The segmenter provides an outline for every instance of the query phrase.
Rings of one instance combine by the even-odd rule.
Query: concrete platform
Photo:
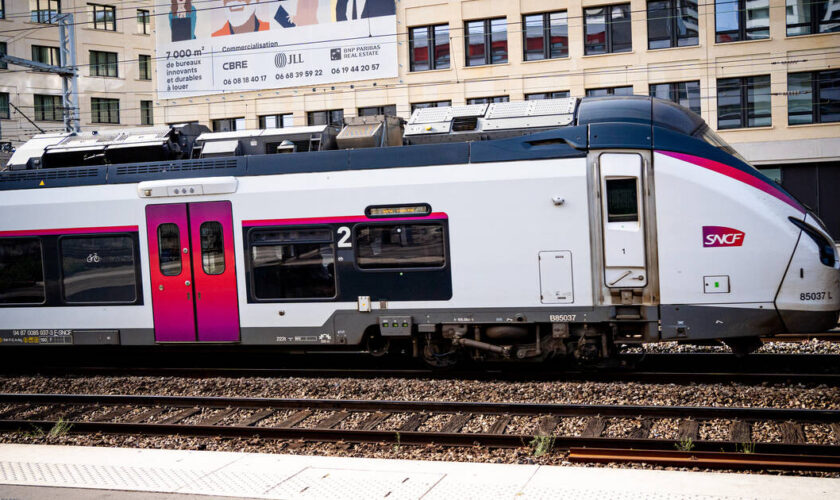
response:
[[[325,457],[221,452],[1,444],[0,449],[0,498],[36,498],[105,499],[117,498],[196,499],[196,495],[273,499],[440,499],[444,498],[475,499],[661,499],[835,499],[840,498],[840,479],[810,478],[783,476],[525,465],[512,465]]]

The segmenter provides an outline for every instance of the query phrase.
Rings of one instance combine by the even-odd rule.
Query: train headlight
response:
[[[803,221],[789,216],[789,220],[806,234],[816,243],[819,250],[820,260],[823,264],[829,267],[834,267],[837,260],[836,248],[833,242],[828,239],[825,235],[816,229]]]

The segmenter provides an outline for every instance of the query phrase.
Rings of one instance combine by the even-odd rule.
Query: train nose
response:
[[[801,228],[802,232],[776,298],[776,307],[788,332],[793,333],[814,333],[828,330],[837,327],[838,315],[840,315],[840,265],[835,245],[824,232],[805,222],[791,218],[791,221]]]

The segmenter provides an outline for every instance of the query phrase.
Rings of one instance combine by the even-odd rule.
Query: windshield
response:
[[[750,164],[737,151],[707,125],[705,125],[697,130],[693,135],[703,140],[709,144],[730,154],[736,157],[745,163]]]

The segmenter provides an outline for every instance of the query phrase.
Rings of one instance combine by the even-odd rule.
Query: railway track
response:
[[[109,365],[80,363],[75,365],[31,362],[4,365],[2,372],[7,375],[39,374],[53,376],[161,376],[198,378],[225,377],[384,378],[505,380],[516,381],[630,381],[650,383],[685,383],[806,384],[822,384],[840,387],[840,356],[821,354],[760,354],[741,359],[729,354],[695,353],[674,354],[624,354],[614,366],[583,368],[552,363],[524,366],[498,365],[476,365],[443,371],[418,367],[406,368],[404,363],[365,358],[351,362],[345,359],[325,358],[305,364],[295,361],[291,363],[213,358],[191,360],[157,359],[158,366],[137,366],[138,359],[105,358],[114,363]],[[287,365],[278,369],[277,364]]]
[[[433,444],[451,446],[520,447],[527,446],[571,450],[569,459],[587,461],[618,461],[621,454],[625,460],[654,460],[713,467],[840,471],[840,445],[809,442],[809,430],[820,429],[824,434],[833,433],[833,442],[840,442],[840,411],[795,409],[502,403],[419,401],[341,400],[67,394],[0,394],[0,430],[30,432],[37,428],[45,432],[57,428],[74,433],[232,437],[358,443]],[[752,426],[775,426],[782,438],[775,442],[754,442]],[[722,439],[704,439],[704,425],[726,423],[729,432]],[[621,436],[609,430],[613,424],[623,420],[625,432]],[[602,450],[601,456],[593,456],[593,450]]]

